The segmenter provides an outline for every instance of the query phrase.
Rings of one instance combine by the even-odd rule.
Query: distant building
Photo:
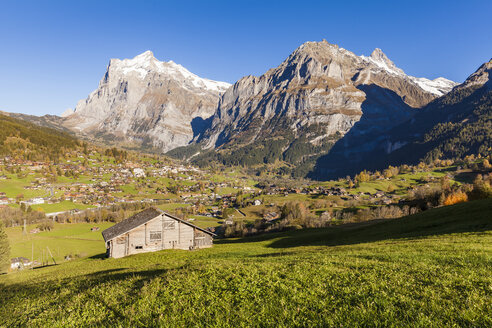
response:
[[[189,250],[197,248],[207,248],[212,246],[215,234],[155,208],[149,208],[101,232],[106,243],[107,257],[120,258],[129,255],[157,251],[165,249],[180,249]]]
[[[11,259],[11,269],[15,270],[16,269],[23,269],[23,268],[31,265],[32,264],[30,260],[24,257],[17,257]]]
[[[135,168],[134,170],[133,168],[133,175],[138,178],[139,177],[146,177],[145,171],[143,169],[139,168]]]
[[[24,201],[21,202],[21,204],[23,203],[27,206],[42,204],[45,202],[43,198],[37,197],[39,198],[34,198]]]

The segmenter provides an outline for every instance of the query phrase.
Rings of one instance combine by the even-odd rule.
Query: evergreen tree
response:
[[[10,252],[10,249],[7,235],[4,229],[3,223],[1,221],[0,223],[0,272],[4,272],[8,269]]]

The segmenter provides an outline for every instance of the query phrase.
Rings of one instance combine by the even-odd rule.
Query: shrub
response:
[[[454,204],[468,201],[468,197],[466,193],[459,191],[458,192],[452,193],[447,196],[444,201],[444,205],[452,205]]]
[[[37,225],[37,228],[42,231],[50,231],[54,229],[54,225],[52,221],[50,220],[44,220],[44,221]]]

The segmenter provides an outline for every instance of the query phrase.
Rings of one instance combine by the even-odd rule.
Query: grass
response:
[[[11,257],[15,257],[22,256],[30,259],[34,259],[41,263],[43,252],[47,253],[48,246],[57,262],[63,261],[65,256],[69,254],[84,256],[93,256],[99,254],[104,248],[104,244],[101,231],[112,225],[111,223],[91,223],[61,224],[55,223],[55,230],[26,235],[22,233],[22,227],[17,227],[5,228],[9,238],[11,250]],[[90,229],[95,226],[100,227],[100,231],[92,232]],[[37,225],[31,225],[27,227],[28,232]],[[34,250],[34,257],[31,256]]]
[[[190,216],[195,220],[189,222],[201,228],[216,227],[221,225],[222,219],[218,219],[214,217],[210,217],[199,215],[194,215]]]
[[[0,192],[5,192],[8,197],[14,198],[20,194],[24,195],[25,200],[34,197],[45,196],[49,192],[43,188],[39,190],[29,189],[24,189],[25,186],[30,186],[30,185],[34,178],[32,175],[28,175],[25,177],[20,179],[14,174],[6,174],[10,179],[4,179],[0,180]]]
[[[439,208],[401,219],[362,223],[322,229],[312,229],[264,235],[253,238],[219,240],[213,248],[196,251],[163,251],[117,259],[87,258],[41,269],[0,276],[0,326],[132,326],[201,327],[206,326],[237,327],[268,326],[283,327],[328,326],[361,327],[389,326],[436,327],[486,327],[492,324],[492,199]]]
[[[179,203],[169,203],[165,204],[157,205],[156,207],[164,211],[172,211],[178,208],[185,208],[191,206],[191,204]]]
[[[94,208],[95,206],[83,204],[81,203],[73,203],[75,202],[65,200],[58,203],[33,205],[31,206],[34,210],[38,210],[47,213],[49,213],[65,211],[73,209],[78,209],[80,210],[90,208]]]

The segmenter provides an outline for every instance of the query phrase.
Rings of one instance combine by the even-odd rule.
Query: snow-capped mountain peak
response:
[[[433,80],[430,80],[426,78],[420,78],[409,76],[409,78],[423,89],[427,91],[436,95],[441,96],[447,93],[454,87],[459,84],[443,77],[439,77]]]
[[[392,62],[384,53],[381,49],[375,48],[369,57],[363,55],[359,57],[366,62],[372,64],[385,71],[391,74],[402,76],[406,74]]]
[[[401,69],[396,66],[383,52],[380,48],[376,48],[369,57],[364,56],[360,56],[362,60],[368,63],[375,65],[379,68],[393,75],[399,76],[403,78],[407,78],[416,84],[420,88],[437,96],[441,96],[447,93],[454,87],[459,84],[455,82],[442,77],[439,77],[433,80],[425,78],[420,78],[408,75]]]
[[[152,51],[148,50],[141,54],[136,56],[132,59],[126,59],[122,60],[118,59],[112,59],[110,62],[109,69],[120,71],[125,75],[130,74],[136,74],[141,79],[145,79],[148,74],[152,72],[170,77],[176,80],[197,88],[201,88],[210,91],[224,92],[230,85],[229,83],[202,78],[192,73],[184,67],[171,60],[167,62],[160,61],[155,58]]]
[[[221,95],[229,87],[228,83],[204,79],[192,73],[182,66],[172,61],[166,62],[157,60],[151,51],[146,51],[130,59],[111,59],[106,71],[97,88],[86,99],[79,101],[73,114],[66,112],[65,126],[84,135],[96,134],[110,140],[127,144],[142,145],[165,151],[188,144],[204,125],[191,125],[193,120],[206,120],[214,113]]]

